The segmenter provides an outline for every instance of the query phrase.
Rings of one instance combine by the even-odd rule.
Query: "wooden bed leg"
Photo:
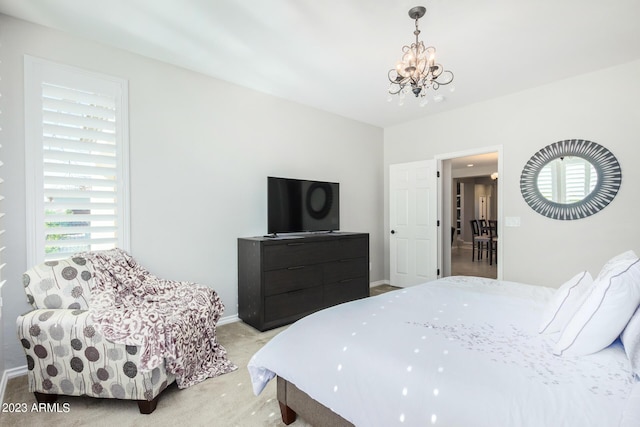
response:
[[[138,402],[139,410],[141,414],[150,414],[156,409],[159,398],[159,393],[152,401],[140,400],[136,401]]]
[[[58,398],[58,394],[47,394],[38,392],[34,392],[35,397],[38,403],[51,403],[55,402]]]
[[[281,402],[279,402],[282,420],[285,425],[289,425],[295,421],[297,416],[295,412],[289,407],[285,404]]]

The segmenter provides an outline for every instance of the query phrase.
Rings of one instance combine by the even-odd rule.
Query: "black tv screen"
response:
[[[318,231],[330,231],[339,230],[340,226],[339,205],[339,183],[303,180],[286,178],[268,177],[268,233],[284,233]]]

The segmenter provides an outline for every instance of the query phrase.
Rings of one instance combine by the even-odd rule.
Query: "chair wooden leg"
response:
[[[156,409],[159,398],[159,393],[152,401],[140,400],[136,401],[138,402],[139,410],[141,414],[150,414]]]
[[[497,266],[497,248],[498,244],[497,242],[493,242],[492,245],[492,254],[495,254],[495,263]]]
[[[488,251],[489,263],[490,267],[492,265],[493,255],[493,248],[491,243],[489,243],[487,247],[488,247]]]
[[[56,394],[47,394],[38,392],[34,392],[35,397],[38,403],[53,403],[58,399],[58,395]]]

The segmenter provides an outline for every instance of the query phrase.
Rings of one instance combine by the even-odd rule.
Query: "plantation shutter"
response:
[[[573,157],[571,158],[565,158],[566,166],[565,165],[566,173],[566,198],[565,203],[575,203],[585,198],[594,188],[597,180],[596,171],[594,167],[590,163],[579,157]]]
[[[64,258],[76,252],[110,249],[116,247],[128,249],[127,185],[126,124],[125,84],[95,74],[34,59],[35,76],[33,97],[37,107],[30,106],[32,114],[38,118],[39,131],[34,132],[34,139],[38,140],[35,162],[38,179],[34,180],[40,195],[35,201],[35,221],[36,257],[45,260]]]
[[[3,219],[5,215],[4,210],[4,197],[2,193],[4,188],[1,184],[5,183],[4,181],[1,174],[0,175],[0,236],[0,289],[2,288],[6,281],[3,277],[2,271],[6,264],[4,261],[4,253],[5,249],[4,242],[4,235],[5,231],[4,226],[4,221]],[[3,162],[0,160],[0,167],[3,166]],[[0,307],[2,306],[1,297],[0,298]],[[2,147],[0,144],[0,150]],[[2,131],[1,127],[0,131]]]
[[[540,170],[537,180],[537,186],[540,192],[545,198],[549,200],[553,200],[554,194],[553,179],[553,175],[551,167],[545,167]]]
[[[4,208],[4,187],[2,184],[4,183],[2,171],[3,162],[0,159],[0,288],[1,290],[6,281],[3,277],[2,271],[6,264],[4,261],[4,253],[5,249],[4,242],[4,235],[5,231],[4,226],[4,215],[5,217]],[[2,300],[0,295],[0,311],[2,306]],[[0,127],[0,132],[2,132],[2,128]],[[2,147],[0,144],[0,153]]]
[[[587,161],[578,157],[565,157],[561,160],[554,160],[541,169],[537,178],[537,186],[541,194],[546,198],[555,202],[564,204],[575,203],[583,199],[593,191],[597,181],[597,173],[595,168]]]

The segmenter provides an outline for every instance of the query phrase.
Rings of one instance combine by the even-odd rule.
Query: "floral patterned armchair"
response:
[[[138,346],[113,343],[103,337],[90,315],[89,306],[94,277],[89,260],[79,255],[65,260],[45,262],[31,269],[22,276],[27,298],[35,309],[17,318],[18,336],[26,353],[29,387],[39,402],[53,402],[61,395],[68,395],[137,400],[141,414],[148,414],[155,410],[160,393],[175,380],[175,376],[167,371],[164,363],[148,372],[138,369],[141,352]]]

